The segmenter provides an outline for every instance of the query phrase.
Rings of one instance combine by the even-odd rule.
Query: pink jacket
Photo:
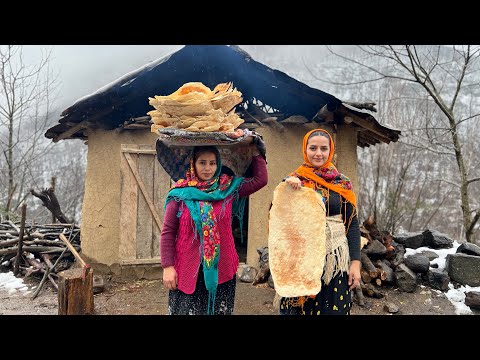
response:
[[[166,208],[160,241],[161,257],[161,263],[163,268],[173,265],[176,269],[178,282],[178,289],[187,294],[192,294],[195,289],[201,256],[199,236],[195,236],[195,226],[188,209],[183,202],[170,201]],[[231,225],[232,221],[232,201],[226,201],[226,209],[222,210],[223,200],[213,202],[213,211],[217,218],[220,236],[220,254],[218,272],[218,284],[222,283],[232,279],[236,273],[239,261],[234,242]],[[247,196],[259,190],[267,184],[268,178],[266,164],[262,156],[253,156],[252,161],[253,178],[248,178],[240,185],[239,196]],[[178,219],[177,214],[180,209],[182,215]]]

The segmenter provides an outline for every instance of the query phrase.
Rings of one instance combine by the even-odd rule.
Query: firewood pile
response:
[[[5,221],[0,223],[0,266],[5,270],[10,270],[18,275],[25,277],[37,275],[41,277],[46,277],[58,291],[58,273],[69,268],[73,265],[75,258],[67,246],[65,242],[59,238],[62,233],[69,241],[75,250],[80,251],[80,229],[77,225],[61,223],[57,224],[26,224],[23,228],[18,224],[11,221]],[[20,251],[20,258],[16,259]],[[24,235],[20,239],[20,234]]]
[[[384,295],[377,289],[384,285],[388,286],[395,285],[396,280],[395,273],[395,268],[403,262],[405,251],[404,247],[394,242],[392,235],[385,231],[379,231],[376,225],[374,218],[370,215],[363,223],[360,227],[361,233],[361,278],[360,285],[356,290],[357,299],[361,305],[363,302],[363,295],[375,298],[382,298]]]

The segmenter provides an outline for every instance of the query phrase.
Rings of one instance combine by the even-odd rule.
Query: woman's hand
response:
[[[349,270],[348,285],[350,285],[349,290],[351,290],[357,287],[360,282],[360,268],[361,264],[360,260],[352,260],[350,266]]]
[[[176,290],[177,288],[177,274],[175,269],[174,266],[170,266],[163,269],[163,284],[166,289],[171,290]]]
[[[292,189],[296,190],[301,188],[301,181],[297,177],[289,176],[285,181]]]

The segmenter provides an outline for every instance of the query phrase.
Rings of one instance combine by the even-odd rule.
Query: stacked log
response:
[[[362,239],[361,258],[361,279],[358,290],[356,292],[358,304],[364,304],[363,295],[376,298],[381,298],[384,296],[380,289],[385,285],[387,286],[394,285],[396,280],[394,271],[396,266],[403,262],[403,256],[406,250],[400,246],[397,250],[397,244],[394,242],[393,237],[390,233],[378,230],[374,219],[371,215],[360,227]]]
[[[21,247],[20,258],[18,262],[19,266],[19,275],[25,277],[38,275],[42,277],[46,274],[48,279],[54,288],[58,290],[58,273],[71,267],[75,260],[71,250],[67,248],[66,244],[59,238],[62,233],[68,239],[76,251],[80,251],[80,229],[77,225],[61,223],[51,224],[25,224],[20,230],[20,225],[10,221],[0,222],[0,265],[4,271],[13,270],[14,264],[16,263],[19,249]],[[22,239],[19,237],[23,233]]]

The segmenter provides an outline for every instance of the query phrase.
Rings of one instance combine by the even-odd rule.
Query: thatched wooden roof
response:
[[[179,50],[129,73],[112,83],[81,99],[62,112],[58,125],[47,130],[45,136],[55,141],[75,138],[86,139],[86,128],[114,129],[127,128],[138,119],[146,120],[146,113],[154,109],[148,104],[148,98],[157,95],[167,95],[175,91],[185,83],[194,81],[201,82],[213,89],[218,83],[231,82],[242,93],[244,102],[235,109],[245,118],[246,126],[271,122],[278,124],[302,123],[314,121],[318,123],[349,123],[359,128],[358,146],[366,146],[397,141],[401,132],[382,125],[376,120],[371,111],[350,105],[323,91],[310,87],[280,71],[272,69],[254,59],[238,46],[210,45],[188,45]]]

